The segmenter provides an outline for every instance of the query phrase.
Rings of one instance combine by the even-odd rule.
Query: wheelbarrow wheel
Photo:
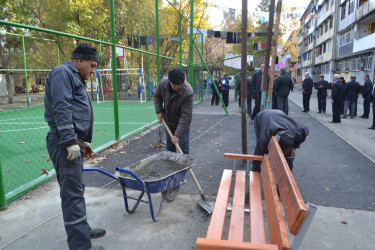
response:
[[[178,185],[178,186],[172,189],[165,191],[162,192],[162,193],[163,198],[165,194],[165,200],[169,202],[173,201],[177,196],[179,192],[180,188],[180,185]]]

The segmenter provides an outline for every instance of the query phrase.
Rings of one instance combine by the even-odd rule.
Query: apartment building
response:
[[[332,81],[333,74],[337,73],[349,80],[350,75],[356,75],[358,81],[362,86],[364,74],[369,74],[372,81],[374,79],[375,41],[375,0],[312,0],[306,9],[300,21],[301,25],[301,30],[299,36],[299,44],[300,48],[298,61],[299,73],[296,79],[303,79],[303,72],[309,72],[315,81],[319,80],[319,75],[323,74],[327,80]]]
[[[375,0],[369,0],[365,1],[361,0],[341,0],[338,11],[339,15],[339,25],[337,35],[338,39],[337,44],[337,57],[335,71],[347,79],[349,79],[350,75],[355,75],[359,83],[363,86],[363,76],[368,73],[373,81],[374,73],[375,33]]]

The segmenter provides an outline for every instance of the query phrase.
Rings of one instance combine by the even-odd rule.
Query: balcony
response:
[[[311,60],[306,60],[302,62],[302,67],[309,67],[307,66],[311,65]]]
[[[368,0],[368,1],[361,5],[356,11],[356,21],[357,21],[368,14],[373,10],[375,9],[375,0]]]
[[[367,50],[370,49],[375,49],[375,45],[374,43],[375,37],[375,33],[374,33],[367,36],[357,40],[354,40],[353,49],[353,53],[354,53]]]
[[[325,33],[322,34],[324,35],[319,36],[316,40],[316,45],[318,45],[327,40],[330,38],[332,38],[334,35],[334,29],[332,28],[330,29]]]
[[[327,52],[315,57],[315,64],[319,64],[332,60],[332,51],[328,52]]]
[[[353,41],[350,42],[342,46],[339,46],[338,49],[338,57],[343,57],[351,55],[353,52]]]

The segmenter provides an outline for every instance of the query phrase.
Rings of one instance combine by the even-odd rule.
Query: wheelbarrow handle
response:
[[[99,168],[93,167],[91,168],[83,168],[83,171],[96,171],[108,176],[116,180],[117,180],[117,177],[114,175]]]
[[[118,166],[116,169],[117,171],[129,174],[135,179],[140,182],[144,185],[145,185],[144,181],[137,176],[133,171],[126,169],[122,168],[118,168]]]

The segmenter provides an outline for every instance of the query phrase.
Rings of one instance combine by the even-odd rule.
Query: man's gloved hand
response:
[[[91,143],[85,142],[84,141],[85,151],[84,155],[85,159],[87,157],[92,157],[90,156],[94,153],[92,148],[90,144]]]
[[[79,145],[75,144],[72,145],[67,147],[66,146],[67,153],[68,151],[67,159],[71,161],[79,157],[80,157],[81,153],[80,154],[80,149]]]

